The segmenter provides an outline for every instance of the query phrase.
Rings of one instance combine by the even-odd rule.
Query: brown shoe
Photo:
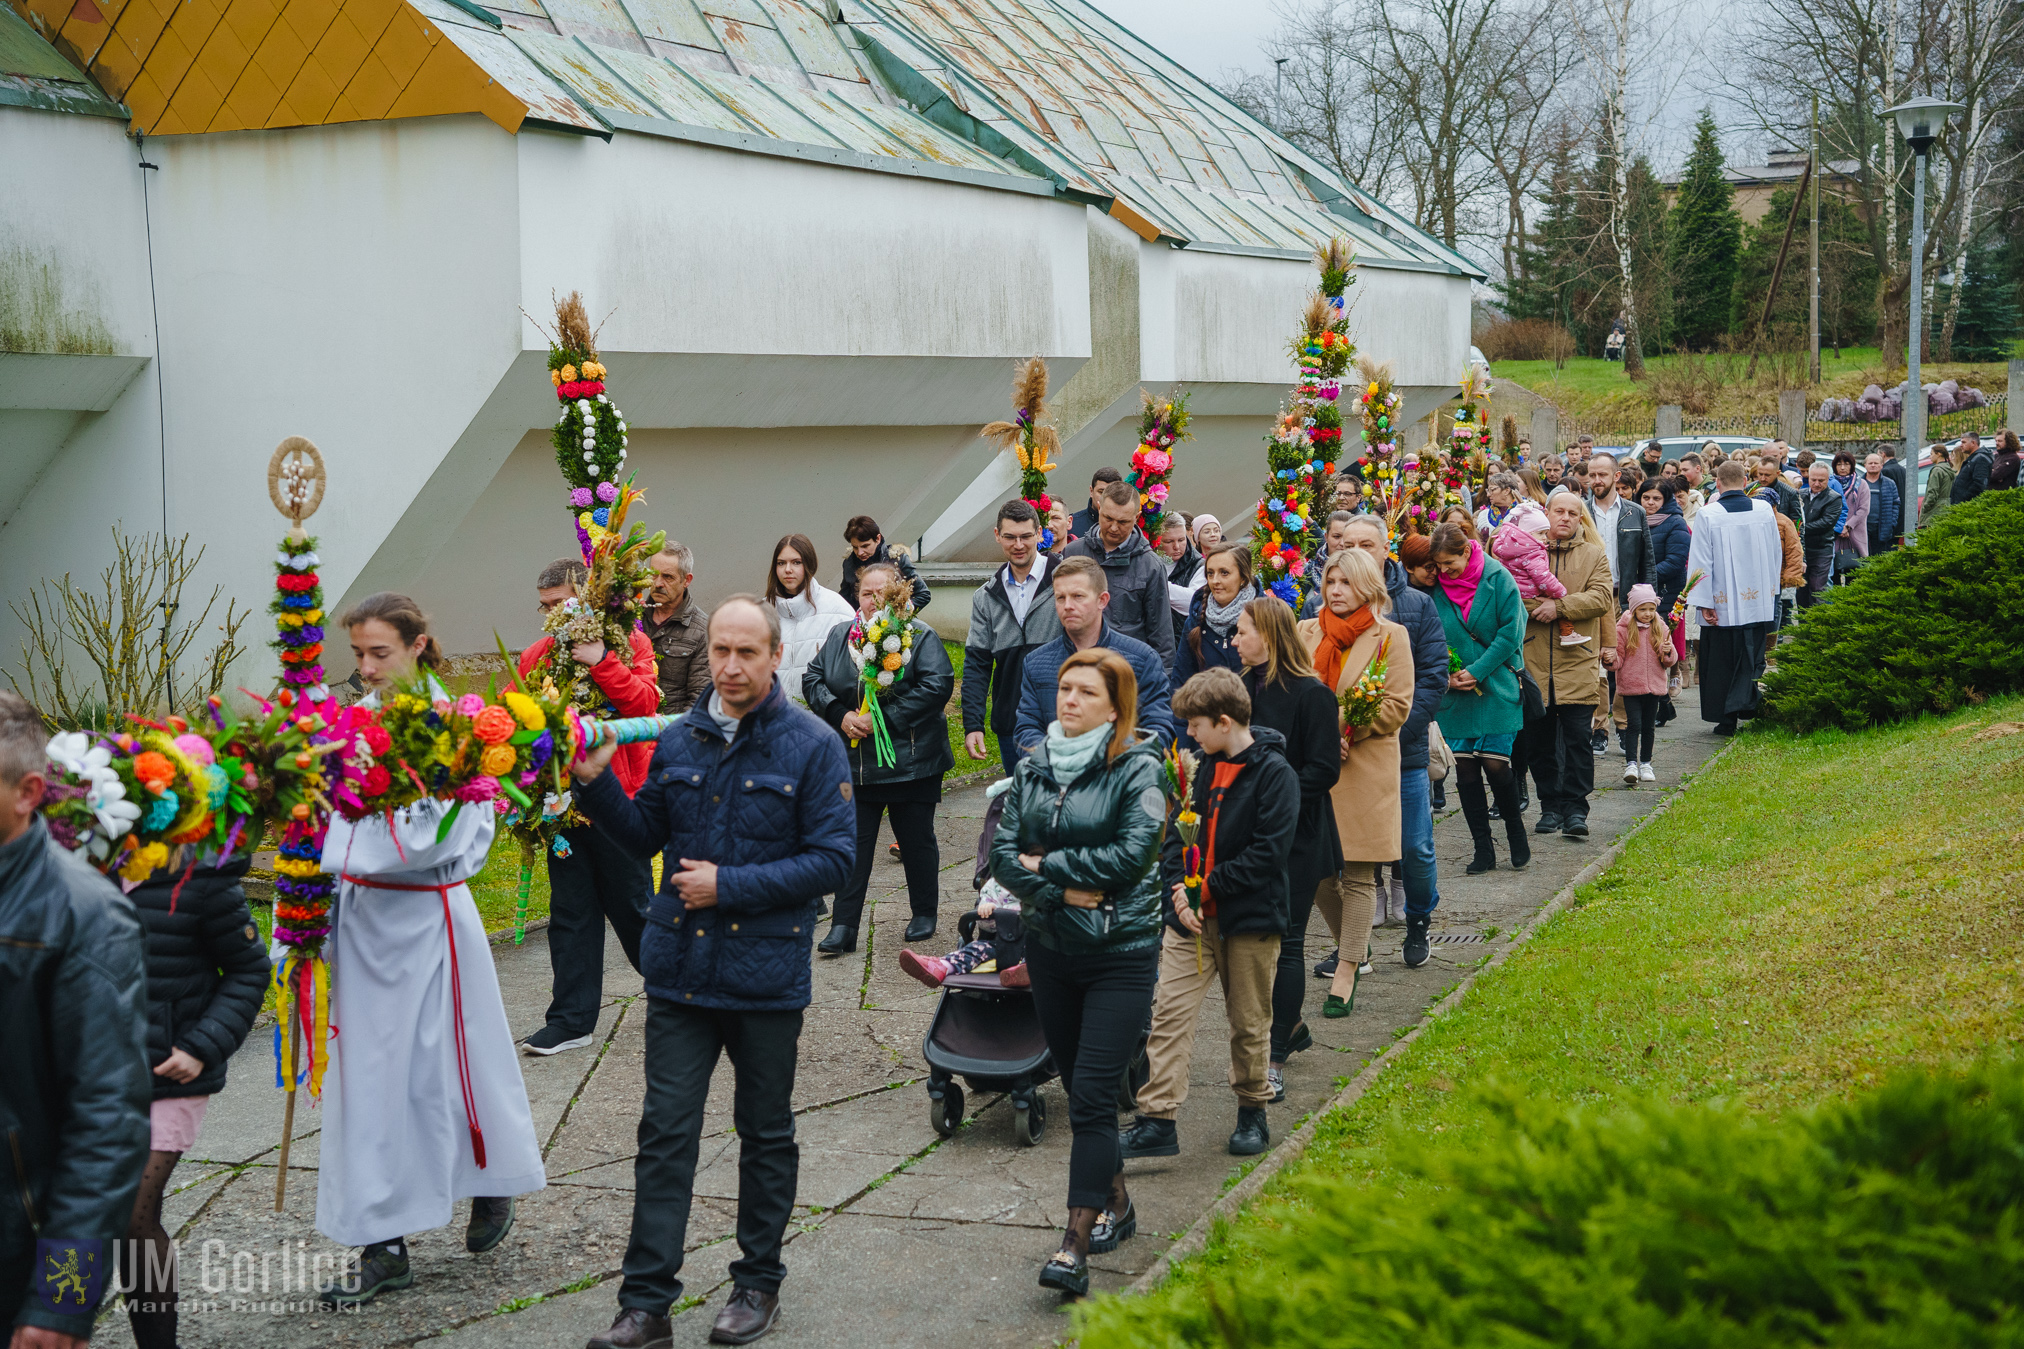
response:
[[[666,1316],[656,1316],[639,1309],[622,1309],[612,1326],[604,1335],[590,1339],[586,1349],[671,1349],[672,1337],[670,1321]]]
[[[735,1288],[729,1300],[717,1317],[708,1340],[716,1344],[745,1344],[760,1338],[773,1328],[779,1317],[779,1301],[777,1295],[754,1288],[740,1286]]]

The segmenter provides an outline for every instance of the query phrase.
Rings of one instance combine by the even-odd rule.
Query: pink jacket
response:
[[[1531,532],[1535,527],[1543,532],[1546,523],[1543,510],[1529,498],[1518,501],[1494,533],[1491,552],[1511,573],[1524,600],[1534,600],[1543,595],[1556,600],[1566,595],[1565,586],[1552,574],[1544,542]]]
[[[1639,634],[1636,651],[1631,650],[1630,641],[1634,620],[1631,613],[1625,612],[1618,621],[1617,652],[1617,688],[1621,694],[1666,694],[1668,681],[1667,670],[1677,662],[1678,656],[1670,630],[1662,614],[1651,628]]]

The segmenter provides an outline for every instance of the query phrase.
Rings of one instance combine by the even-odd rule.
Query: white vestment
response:
[[[354,824],[333,816],[321,860],[325,870],[340,877],[326,949],[332,970],[330,1066],[325,1078],[316,1228],[340,1245],[357,1246],[438,1228],[452,1221],[454,1200],[511,1196],[544,1188],[544,1164],[483,923],[465,881],[483,868],[497,820],[489,803],[465,804],[441,844],[435,838],[447,804],[426,800],[395,814],[392,832],[383,816]],[[486,1165],[477,1165],[459,1063],[453,1006],[460,1000],[472,1111],[482,1137]],[[341,878],[346,875],[442,891],[371,888]]]
[[[1775,620],[1784,552],[1771,505],[1731,491],[1706,504],[1696,515],[1691,527],[1688,577],[1701,573],[1699,580],[1685,592],[1686,603],[1694,609],[1714,609],[1719,627],[1734,627]],[[1746,502],[1749,509],[1735,509],[1731,502]]]

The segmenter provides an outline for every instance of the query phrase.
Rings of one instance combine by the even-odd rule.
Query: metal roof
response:
[[[12,9],[0,5],[0,104],[125,119],[129,113],[118,102],[106,98],[93,82]]]

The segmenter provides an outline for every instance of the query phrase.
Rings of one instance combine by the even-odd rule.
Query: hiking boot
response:
[[[670,1319],[638,1309],[622,1309],[608,1332],[587,1341],[586,1349],[671,1349],[672,1337]]]
[[[466,1234],[466,1250],[474,1254],[487,1252],[499,1245],[515,1224],[515,1205],[512,1197],[477,1197],[472,1199],[472,1206]]]
[[[404,1240],[395,1242],[370,1244],[361,1249],[359,1266],[355,1272],[320,1288],[319,1301],[335,1310],[360,1306],[385,1292],[408,1288],[414,1282]]]
[[[575,1035],[551,1024],[543,1027],[522,1041],[523,1052],[533,1056],[548,1056],[588,1046],[594,1042],[594,1033]]]
[[[1228,1151],[1231,1155],[1248,1156],[1264,1152],[1271,1145],[1266,1112],[1261,1106],[1239,1106],[1238,1123],[1228,1142]]]
[[[1122,1158],[1177,1156],[1179,1152],[1177,1129],[1174,1121],[1148,1118],[1140,1114],[1131,1127],[1119,1132],[1119,1142]]]
[[[1426,963],[1430,954],[1429,934],[1430,918],[1409,916],[1402,951],[1403,959],[1408,968],[1418,968]]]
[[[779,1300],[777,1294],[746,1286],[737,1286],[718,1315],[709,1336],[709,1342],[716,1344],[745,1344],[758,1339],[774,1328],[779,1318]]]

